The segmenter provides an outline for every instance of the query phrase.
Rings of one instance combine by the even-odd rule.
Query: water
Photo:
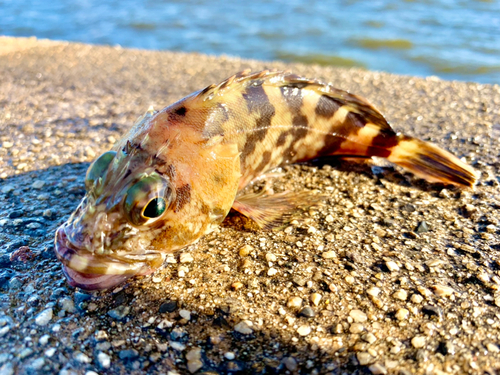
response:
[[[343,0],[302,0],[262,0],[225,2],[214,0],[169,1],[95,0],[0,0],[0,34],[14,36],[33,36],[44,38],[160,50],[194,51],[216,55],[224,54],[264,60],[280,60],[343,66],[355,66],[396,73],[422,76],[435,75],[444,78],[490,83],[500,83],[500,0],[373,0],[369,1]]]

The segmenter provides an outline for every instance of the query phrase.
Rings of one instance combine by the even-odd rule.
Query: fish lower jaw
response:
[[[70,285],[87,290],[95,290],[108,289],[117,286],[133,276],[143,275],[147,275],[155,271],[163,262],[162,254],[153,252],[142,254],[124,254],[117,258],[107,255],[98,255],[82,249],[76,249],[68,242],[63,226],[56,231],[55,252],[57,257],[61,262],[63,266],[63,271]]]
[[[63,271],[66,277],[68,282],[71,286],[80,288],[86,290],[101,290],[113,288],[119,285],[131,277],[133,275],[119,275],[99,274],[95,274],[83,273],[74,270],[64,265],[63,266]]]

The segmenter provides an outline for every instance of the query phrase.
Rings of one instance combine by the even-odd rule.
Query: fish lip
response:
[[[117,286],[121,284],[131,277],[131,275],[105,275],[82,273],[74,270],[70,268],[63,264],[62,267],[63,272],[66,277],[68,282],[71,286],[80,288],[88,291],[97,290],[103,290],[112,288]]]
[[[152,266],[146,259],[147,254],[135,254],[129,259],[130,263],[116,257],[108,255],[96,255],[84,249],[78,248],[68,240],[65,230],[67,225],[65,223],[56,230],[54,250],[57,258],[62,264],[62,268],[69,284],[72,286],[87,290],[100,290],[112,288],[117,286],[133,276],[146,275],[155,271],[159,265]],[[91,267],[92,271],[86,273],[86,266],[81,266],[82,263],[86,265],[97,264],[97,267]],[[112,272],[91,272],[102,270],[109,271],[110,267]],[[158,258],[162,258],[159,253],[152,254]]]

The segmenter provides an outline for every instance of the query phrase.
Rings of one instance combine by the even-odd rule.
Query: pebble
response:
[[[152,281],[154,283],[159,283],[164,279],[164,275],[162,274],[155,274],[154,276],[153,274]]]
[[[76,311],[74,303],[72,299],[68,297],[66,297],[59,300],[59,305],[61,308],[63,310],[67,312],[72,313]]]
[[[355,278],[353,276],[349,275],[348,274],[345,278],[345,281],[349,284],[353,284],[355,282]]]
[[[293,297],[289,299],[287,303],[287,307],[292,308],[297,308],[301,307],[303,301],[302,298],[298,297]]]
[[[226,352],[224,355],[225,358],[229,360],[234,360],[235,358],[236,357],[234,352]]]
[[[268,276],[273,276],[277,274],[278,272],[278,270],[274,268],[269,268],[268,273],[267,271]]]
[[[52,347],[48,349],[44,352],[44,353],[46,357],[51,358],[56,352],[56,348]]]
[[[34,189],[41,189],[45,184],[45,182],[41,180],[35,180],[31,186]]]
[[[363,332],[365,329],[364,325],[361,323],[352,323],[349,328],[349,332],[354,334]]]
[[[311,307],[307,306],[300,311],[298,315],[301,316],[308,318],[311,318],[315,316],[316,315],[314,311]]]
[[[377,338],[373,333],[370,332],[364,335],[363,335],[362,339],[367,342],[367,343],[372,344],[375,342],[376,342]]]
[[[10,327],[9,326],[5,326],[0,329],[0,337],[2,337],[7,334],[10,330]]]
[[[42,357],[35,359],[30,363],[29,368],[36,371],[41,369],[44,365],[45,363],[45,359]]]
[[[489,352],[496,353],[500,352],[500,348],[496,345],[492,343],[488,343],[486,346],[486,347]]]
[[[402,289],[401,289],[397,291],[393,294],[393,297],[399,300],[405,301],[406,300],[408,295],[406,291]]]
[[[269,262],[276,262],[277,258],[277,256],[275,254],[271,253],[267,253],[265,256],[266,260]]]
[[[322,300],[322,295],[318,293],[313,293],[310,295],[310,299],[312,303],[316,306],[318,306],[320,302],[321,298]]]
[[[286,357],[283,359],[283,363],[288,370],[291,371],[296,371],[298,366],[297,361],[292,357]]]
[[[189,321],[191,318],[191,312],[187,310],[183,309],[182,308],[179,312],[179,315],[183,318]]]
[[[139,353],[137,350],[133,349],[124,349],[126,350],[121,350],[118,355],[120,359],[125,360],[131,360],[135,359],[139,357]]]
[[[396,318],[401,321],[406,320],[409,314],[409,310],[402,308],[398,310],[395,315]]]
[[[358,361],[360,365],[365,366],[363,365],[367,365],[373,362],[374,358],[367,352],[358,352],[356,355]]]
[[[1,192],[5,194],[6,194],[16,189],[15,188],[13,185],[6,185],[2,187]]]
[[[245,245],[239,249],[239,255],[243,257],[247,256],[255,249],[251,246],[249,245]]]
[[[411,341],[412,346],[418,349],[424,347],[426,343],[426,338],[423,336],[415,336]]]
[[[302,325],[297,329],[297,333],[301,336],[306,336],[310,334],[311,332],[311,327],[307,325]]]
[[[13,363],[9,362],[7,363],[6,363],[0,367],[0,374],[3,375],[14,375],[15,373],[15,371]]]
[[[203,367],[203,363],[201,360],[201,348],[192,348],[186,355],[187,364],[188,370],[190,373],[194,373]]]
[[[322,253],[322,257],[325,259],[332,259],[337,257],[337,256],[336,252],[332,251],[327,251]]]
[[[110,356],[103,352],[99,352],[97,355],[97,360],[100,366],[105,369],[109,368],[111,363],[111,359]]]
[[[453,295],[453,293],[456,291],[452,288],[444,285],[439,284],[435,284],[433,287],[434,291],[435,294],[440,297],[447,297]]]
[[[172,322],[167,319],[165,319],[161,321],[157,326],[158,329],[162,330],[166,328],[171,328],[173,326],[173,322]]]
[[[393,261],[388,261],[385,263],[388,269],[392,272],[396,272],[400,270],[400,267]]]
[[[179,340],[187,334],[187,331],[181,327],[175,327],[170,333],[170,338],[175,341]]]
[[[429,227],[426,221],[421,221],[423,222],[420,222],[416,230],[417,233],[424,233],[429,231]]]
[[[387,374],[387,370],[386,367],[381,364],[376,363],[372,365],[368,367],[368,368],[372,374],[377,375],[382,375]]]
[[[50,338],[50,335],[46,334],[42,336],[39,339],[39,344],[43,346],[47,344]]]
[[[20,289],[23,285],[22,281],[17,277],[12,277],[14,278],[11,278],[8,284],[9,286],[9,290],[15,291],[16,290]]]
[[[236,281],[238,282],[234,282],[231,286],[234,290],[236,290],[240,289],[244,287],[244,284],[242,282]]]
[[[19,352],[18,356],[20,359],[24,359],[24,358],[28,357],[34,353],[34,350],[30,348],[25,348]]]
[[[235,325],[234,330],[242,334],[251,334],[253,333],[253,329],[251,327],[252,324],[248,324],[251,322],[246,321],[242,321]]]
[[[179,259],[180,263],[189,263],[193,262],[194,259],[191,254],[186,252],[187,253],[181,253]]]
[[[410,300],[412,302],[416,304],[420,304],[423,300],[425,298],[419,294],[413,294]]]
[[[186,346],[183,344],[179,342],[174,341],[170,341],[169,343],[171,348],[172,348],[177,351],[181,352],[185,350]]]
[[[47,308],[38,314],[35,319],[35,323],[40,326],[44,326],[48,324],[53,317],[53,312],[52,308]]]
[[[91,363],[92,360],[85,354],[81,352],[75,352],[74,355],[74,357],[77,362],[84,363]]]
[[[159,309],[159,313],[161,313],[172,312],[176,310],[178,306],[177,301],[172,300],[168,300],[161,305]]]
[[[354,309],[350,311],[349,315],[355,322],[362,323],[366,321],[367,321],[367,316],[363,311],[356,309]]]
[[[130,307],[123,305],[121,305],[109,311],[108,310],[108,315],[114,319],[120,320],[124,318],[130,311]]]
[[[367,290],[367,294],[372,295],[370,296],[376,297],[380,294],[381,290],[380,288],[376,287],[372,287]]]

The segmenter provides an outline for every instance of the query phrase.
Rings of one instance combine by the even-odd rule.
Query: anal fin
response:
[[[287,192],[268,195],[264,191],[257,193],[249,193],[237,196],[232,208],[255,222],[261,228],[267,230],[277,230],[284,227],[293,220],[298,218],[301,210],[320,205],[325,201],[326,197],[320,194],[315,194],[309,191],[305,191],[297,193],[293,192]]]

